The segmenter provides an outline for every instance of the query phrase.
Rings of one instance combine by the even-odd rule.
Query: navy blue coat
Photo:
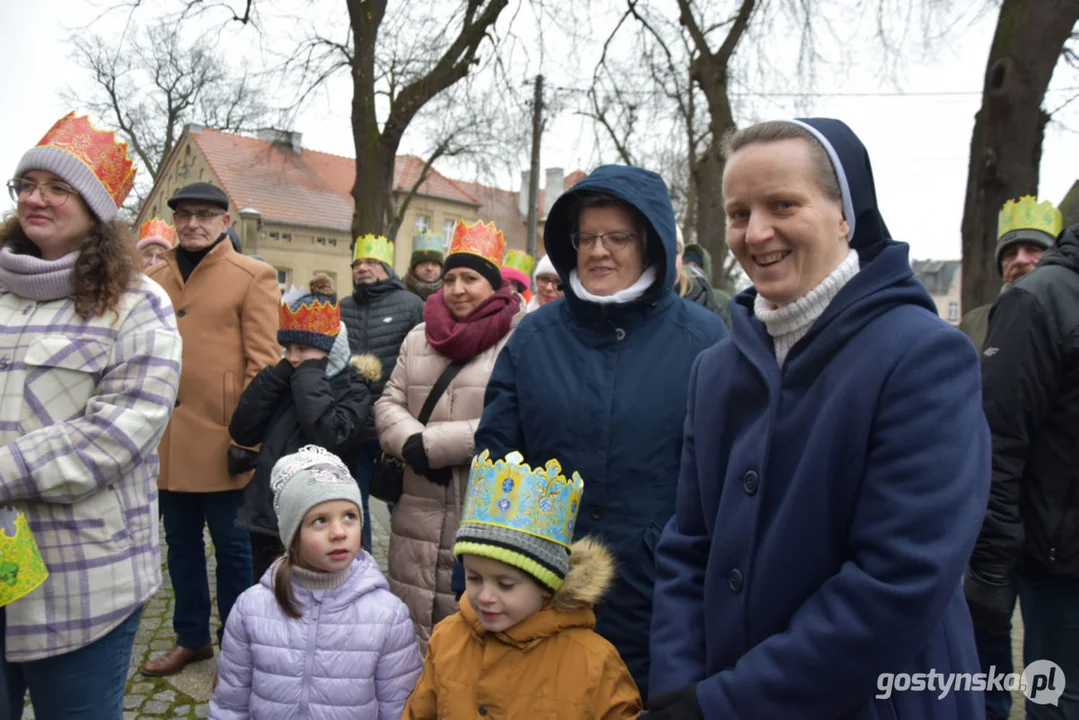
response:
[[[547,219],[544,241],[549,255],[565,286],[566,296],[525,316],[499,356],[488,384],[483,416],[476,434],[476,453],[488,448],[495,458],[517,449],[533,467],[557,458],[566,472],[579,471],[585,483],[575,536],[595,534],[603,538],[617,558],[619,579],[597,609],[597,631],[617,647],[644,695],[647,691],[649,629],[654,581],[654,550],[664,524],[673,514],[690,367],[699,353],[727,335],[720,317],[672,292],[675,279],[675,222],[665,184],[657,174],[634,168],[604,165],[558,200]],[[576,253],[569,240],[572,199],[581,190],[601,190],[621,198],[640,210],[648,220],[649,254],[659,265],[658,281],[641,299],[624,305],[600,305],[579,300],[570,289],[569,274],[576,265]]]
[[[708,720],[739,718],[984,718],[981,693],[896,692],[881,700],[880,673],[978,673],[979,665],[960,579],[985,514],[990,476],[990,440],[982,410],[978,358],[968,338],[938,318],[932,301],[911,273],[907,245],[884,240],[860,250],[861,268],[790,352],[781,371],[765,326],[753,316],[753,288],[734,298],[731,338],[702,354],[692,373],[676,514],[665,529],[657,551],[658,576],[652,632],[652,697],[697,682],[696,696]]]

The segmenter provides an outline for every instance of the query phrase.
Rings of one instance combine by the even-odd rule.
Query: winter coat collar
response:
[[[396,274],[391,271],[388,278],[371,284],[354,284],[353,297],[357,305],[363,305],[383,296],[391,294],[396,291],[407,292],[403,284]]]
[[[1059,265],[1079,274],[1079,225],[1074,225],[1065,229],[1061,234],[1053,247],[1045,251],[1038,266]]]
[[[293,582],[293,593],[301,609],[311,601],[320,603],[327,609],[335,609],[347,607],[358,601],[362,596],[377,590],[389,590],[388,583],[369,554],[361,550],[353,562],[350,573],[338,587],[331,589],[311,589]],[[263,576],[259,583],[272,591],[277,568],[282,560],[278,559]]]

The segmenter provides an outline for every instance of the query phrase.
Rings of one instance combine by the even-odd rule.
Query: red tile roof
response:
[[[260,211],[264,219],[275,222],[348,230],[351,225],[353,209],[351,189],[355,179],[354,159],[306,149],[296,152],[268,141],[209,129],[189,133],[237,209],[251,206]],[[419,190],[420,194],[470,205],[480,205],[479,200],[432,168]],[[409,191],[418,177],[424,162],[415,156],[397,156],[395,166],[394,190]]]

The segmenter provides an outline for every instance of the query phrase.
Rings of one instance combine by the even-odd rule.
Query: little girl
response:
[[[317,446],[307,446],[281,459],[273,466],[271,482],[282,543],[289,550],[259,582],[241,594],[227,620],[219,663],[219,682],[210,703],[210,719],[310,718],[314,720],[356,718],[383,720],[398,719],[422,667],[408,608],[388,591],[388,585],[371,556],[360,550],[361,498],[357,484],[339,457]]]
[[[587,538],[570,545],[583,486],[580,475],[565,479],[556,460],[532,471],[517,452],[491,464],[486,451],[473,460],[465,505],[453,552],[465,566],[466,590],[459,603],[459,611],[434,627],[422,676],[408,702],[402,720],[477,717],[538,720],[618,720],[637,717],[642,708],[638,688],[614,647],[596,633],[593,606],[610,584],[614,571],[611,555],[599,542]]]

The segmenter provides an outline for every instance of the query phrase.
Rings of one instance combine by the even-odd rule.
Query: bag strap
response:
[[[426,425],[430,418],[435,406],[440,398],[444,393],[448,386],[464,366],[465,363],[452,362],[445,369],[436,381],[425,401],[417,419],[421,424]]]

